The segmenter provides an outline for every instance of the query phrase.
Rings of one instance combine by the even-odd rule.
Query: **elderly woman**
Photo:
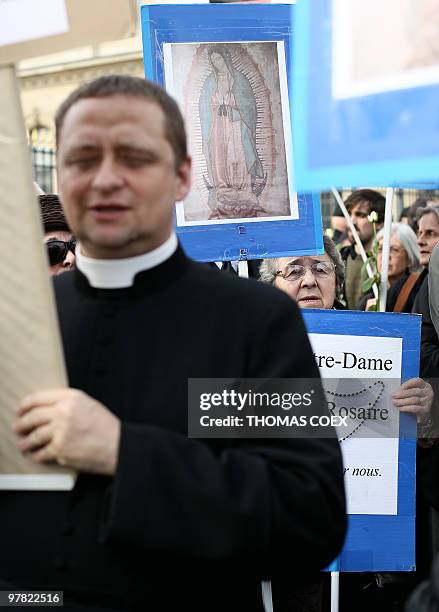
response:
[[[389,259],[388,282],[391,287],[396,281],[408,276],[410,273],[420,271],[421,267],[420,258],[420,252],[415,232],[407,224],[401,223],[392,223],[391,230]],[[381,269],[381,261],[382,249],[384,238],[384,228],[377,233],[378,247],[378,268]]]
[[[421,270],[420,251],[415,233],[407,224],[401,223],[392,223],[391,231],[389,255],[388,278],[389,291],[387,296],[386,311],[391,312],[411,312],[416,294],[412,289],[418,278]],[[364,310],[374,303],[373,292],[370,291],[360,298],[359,309]],[[380,230],[377,235],[378,245],[378,271],[381,272],[382,262],[382,249],[384,238],[384,230]],[[397,306],[399,295],[401,297]]]
[[[294,299],[301,308],[336,309],[340,307],[344,308],[337,300],[341,292],[344,279],[344,264],[332,240],[324,235],[324,254],[317,256],[298,256],[264,260],[260,268],[260,280],[276,286]],[[430,384],[419,378],[415,378],[404,382],[393,396],[394,405],[402,411],[417,415],[418,422],[429,416],[433,399],[433,392]],[[376,603],[382,604],[383,600],[379,594]],[[395,262],[392,272],[398,269]],[[347,584],[348,600],[350,588]],[[407,266],[411,265],[407,256]],[[353,593],[357,594],[355,588],[353,586]],[[318,587],[315,592],[316,598],[318,593]]]
[[[339,300],[344,280],[345,265],[334,243],[328,236],[323,236],[325,253],[320,256],[308,256],[286,257],[275,259],[267,259],[262,262],[260,269],[260,281],[274,285],[286,293],[297,302],[301,308],[345,309]]]

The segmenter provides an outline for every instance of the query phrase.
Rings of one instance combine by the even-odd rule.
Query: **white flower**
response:
[[[372,211],[368,216],[368,221],[374,223],[378,221],[378,215],[376,211]]]

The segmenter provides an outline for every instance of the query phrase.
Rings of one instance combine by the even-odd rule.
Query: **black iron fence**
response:
[[[401,211],[412,204],[419,197],[425,197],[429,199],[439,199],[439,190],[434,190],[430,191],[411,189],[397,189],[395,189],[393,203],[393,220],[398,222]],[[338,206],[332,193],[330,192],[321,193],[321,204],[323,223],[324,228],[326,229],[331,227],[331,216]],[[351,189],[340,190],[340,195],[344,201],[349,196],[352,191]],[[386,193],[381,190],[384,194]]]
[[[54,149],[46,147],[32,147],[31,150],[34,175],[34,179],[40,187],[45,193],[56,193],[56,175],[55,170],[56,166],[55,159],[55,153]]]

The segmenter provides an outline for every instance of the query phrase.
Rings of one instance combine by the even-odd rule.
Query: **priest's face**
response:
[[[58,144],[58,170],[60,195],[69,225],[81,244],[81,253],[94,258],[111,259],[131,257],[148,252],[159,246],[169,237],[172,230],[174,203],[187,195],[190,185],[190,159],[185,159],[177,170],[173,150],[165,136],[163,112],[157,104],[144,98],[120,95],[101,98],[80,99],[67,111]]]

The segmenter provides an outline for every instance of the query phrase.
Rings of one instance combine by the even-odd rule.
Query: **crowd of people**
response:
[[[175,102],[160,88],[143,79],[110,75],[82,86],[68,97],[56,115],[59,195],[39,195],[50,274],[53,278],[70,388],[35,392],[21,401],[13,427],[19,449],[37,461],[72,467],[80,474],[72,492],[0,492],[1,589],[63,590],[66,609],[105,612],[140,609],[255,612],[264,610],[261,582],[272,581],[275,612],[318,612],[329,609],[322,570],[340,553],[346,528],[345,504],[341,454],[335,435],[326,439],[192,439],[187,436],[187,384],[192,378],[299,378],[321,380],[299,311],[303,308],[348,310],[371,308],[374,296],[362,290],[366,272],[351,235],[337,215],[334,240],[324,235],[324,255],[271,258],[251,268],[258,281],[238,279],[235,266],[208,266],[190,261],[181,250],[173,229],[173,208],[190,191],[190,165],[182,116]],[[439,450],[435,437],[434,394],[439,362],[439,268],[429,262],[439,260],[439,205],[429,201],[412,206],[391,229],[387,310],[423,315],[420,376],[403,383],[392,399],[398,409],[416,415],[420,431],[417,480],[417,574],[348,576],[341,590],[341,610],[403,610],[408,595],[427,574],[439,541]],[[383,225],[385,200],[375,189],[359,189],[347,198],[346,206],[366,252],[375,240],[371,211],[376,213],[375,230]],[[246,316],[225,318],[224,313],[239,313]]]

